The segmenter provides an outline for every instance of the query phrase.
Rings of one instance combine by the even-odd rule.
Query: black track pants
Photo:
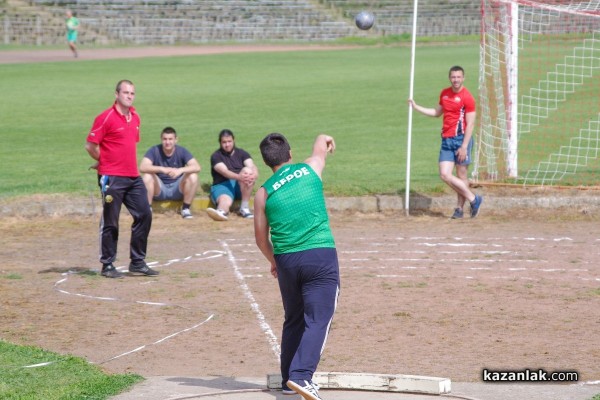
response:
[[[147,192],[141,177],[126,177],[101,175],[98,180],[102,192],[103,206],[103,212],[100,224],[100,262],[106,264],[114,262],[116,258],[119,232],[119,217],[123,203],[133,218],[130,245],[130,259],[133,264],[138,264],[145,261],[148,239],[152,221],[152,210],[147,198]]]

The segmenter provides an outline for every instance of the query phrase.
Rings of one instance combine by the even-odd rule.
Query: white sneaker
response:
[[[186,219],[190,219],[194,217],[193,216],[189,208],[187,209],[183,209],[181,210],[181,214],[182,218]]]
[[[223,211],[219,209],[207,208],[206,211],[210,218],[211,217],[213,220],[218,221],[226,221],[229,219],[228,218],[227,214]]]
[[[292,389],[306,400],[322,400],[318,392],[318,386],[312,383],[312,381],[303,380],[296,382],[297,381],[287,380],[287,386]]]
[[[288,387],[286,383],[282,388],[282,394],[285,395],[294,395],[298,394],[293,390]],[[319,385],[313,382],[312,384],[315,389],[320,390],[320,389]]]
[[[240,216],[244,217],[242,218],[250,219],[254,218],[254,216],[252,212],[247,208],[241,208],[239,212]]]

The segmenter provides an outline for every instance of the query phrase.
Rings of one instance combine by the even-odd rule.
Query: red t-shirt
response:
[[[96,117],[90,132],[87,137],[88,142],[99,144],[100,148],[100,156],[98,170],[99,174],[106,175],[133,177],[139,176],[137,160],[137,144],[140,139],[140,117],[135,111],[134,107],[130,107],[130,119],[128,122],[126,117],[118,112],[115,103],[112,107],[106,110]]]
[[[451,87],[441,90],[439,104],[441,105],[443,112],[442,138],[448,138],[462,135],[466,132],[467,123],[465,117],[467,113],[476,111],[476,106],[474,98],[468,90],[464,87],[456,94]]]

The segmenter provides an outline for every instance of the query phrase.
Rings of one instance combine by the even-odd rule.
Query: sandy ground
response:
[[[349,212],[332,212],[332,223],[340,256],[342,287],[339,307],[319,370],[438,376],[462,382],[480,381],[482,368],[513,369],[578,370],[581,382],[600,379],[598,342],[600,338],[600,269],[597,264],[600,227],[596,218],[585,216],[565,220],[553,218],[551,213],[512,210],[510,215],[487,212],[475,220],[454,221],[435,215],[405,217],[399,213],[364,214]],[[162,273],[158,278],[135,277],[113,280],[100,277],[97,259],[97,217],[0,218],[2,237],[0,277],[0,337],[13,343],[38,345],[53,351],[78,355],[113,372],[133,372],[148,376],[263,376],[277,371],[282,311],[277,284],[268,272],[268,266],[254,244],[252,224],[240,217],[218,224],[199,212],[193,220],[183,220],[176,213],[155,214],[147,259]],[[129,215],[123,214],[118,267],[127,267]]]
[[[576,370],[581,381],[600,380],[600,349],[600,268],[597,263],[600,226],[596,213],[567,214],[528,208],[499,212],[486,211],[477,220],[448,221],[443,210],[405,218],[401,212],[374,213],[332,212],[332,223],[340,256],[342,289],[339,307],[319,370],[439,376],[462,382],[480,382],[482,369],[515,369]],[[162,273],[158,278],[129,277],[119,280],[103,279],[98,273],[97,216],[39,216],[30,218],[0,217],[2,237],[0,275],[0,337],[9,341],[81,356],[111,372],[133,372],[147,376],[260,376],[277,371],[282,313],[277,283],[268,273],[268,266],[254,244],[251,222],[238,218],[217,224],[199,212],[194,220],[182,220],[177,214],[155,214],[147,259]],[[202,46],[194,47],[160,47],[81,50],[79,59],[73,59],[68,50],[0,51],[0,63],[51,62],[126,57],[166,56],[233,52],[329,49],[323,46]],[[128,265],[128,214],[122,215],[119,267]]]

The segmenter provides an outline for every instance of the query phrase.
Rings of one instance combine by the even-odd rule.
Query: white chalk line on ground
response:
[[[492,237],[486,238],[486,241],[499,241],[506,242],[507,240],[520,241],[524,240],[533,241],[573,241],[573,239],[569,237],[548,238],[542,237],[524,237],[513,236],[509,237]],[[397,237],[392,239],[401,241],[406,240],[439,240],[443,241],[448,240],[459,240],[467,239],[464,237],[458,237],[436,236],[412,236],[408,237]],[[370,244],[381,245],[388,245],[388,243],[374,242]],[[369,240],[372,238],[363,237],[359,237],[358,240]]]
[[[197,253],[191,256],[173,259],[161,264],[157,262],[146,263],[154,268],[167,267],[179,263],[186,263],[192,261],[201,261],[224,256],[225,252],[218,250],[209,250],[202,253]],[[142,350],[150,346],[159,344],[180,334],[198,328],[214,318],[214,314],[210,314],[207,319],[192,326],[170,334],[152,343],[148,344],[142,345],[132,350],[125,352],[101,362],[97,364],[103,364],[122,357]],[[78,297],[104,301],[112,301],[127,302],[116,297],[95,296],[82,293],[73,293],[66,290],[60,289],[60,285],[66,283],[69,276],[79,274],[78,272],[71,271],[61,274],[65,277],[54,283],[54,289],[60,293]],[[188,308],[179,305],[157,302],[134,300],[129,302],[140,304],[155,306],[164,306],[179,307],[184,309]],[[52,364],[55,362],[47,362],[22,367],[27,368],[40,367]],[[153,281],[148,281],[141,284],[146,284]],[[117,269],[123,269],[126,267],[121,267]]]
[[[148,347],[159,344],[182,333],[195,329],[203,325],[215,317],[212,313],[207,319],[196,324],[192,326],[173,333],[166,336],[156,341],[149,344],[142,345],[134,349],[120,354],[98,363],[90,362],[88,363],[92,364],[96,364],[101,365],[117,359],[137,352],[143,350]],[[44,362],[36,364],[24,366],[21,368],[34,368],[46,366],[56,363],[57,362]]]
[[[226,240],[220,240],[221,244],[224,248],[239,284],[242,291],[250,303],[250,305],[256,316],[259,322],[259,325],[266,337],[276,358],[277,362],[279,362],[281,352],[279,343],[277,338],[267,321],[245,280],[245,276],[241,272],[239,266],[238,268],[237,260],[233,254]]]
[[[553,244],[564,242],[570,249],[570,243],[577,242],[573,238],[565,236],[557,237],[535,237],[529,236],[504,238],[500,237],[486,238],[486,242],[479,242],[480,238],[415,236],[399,238],[404,244],[411,246],[410,250],[399,249],[400,243],[393,243],[392,250],[387,242],[369,242],[370,238],[360,237],[361,243],[367,243],[369,247],[388,247],[384,249],[367,249],[338,250],[340,257],[340,270],[352,270],[375,269],[382,272],[373,275],[378,278],[409,278],[415,275],[393,274],[397,270],[427,270],[433,267],[425,264],[440,263],[440,267],[454,269],[461,268],[466,271],[501,272],[507,275],[486,276],[492,279],[505,280],[531,280],[535,278],[519,275],[523,273],[532,273],[543,274],[544,278],[562,279],[562,273],[582,273],[593,274],[594,270],[595,262],[586,260],[578,260],[576,268],[557,268],[545,267],[552,260],[540,258],[539,253],[546,256],[564,254],[563,250],[552,248],[551,253],[535,252],[541,243]],[[600,281],[600,277],[576,276],[580,281]],[[365,267],[363,262],[380,262],[382,265]],[[262,278],[262,274],[246,274],[245,278]],[[457,278],[473,280],[477,276],[465,275]],[[244,247],[253,245],[236,242],[235,246]],[[432,255],[454,256],[434,259]],[[242,249],[242,252],[253,253],[258,251]],[[429,250],[419,250],[418,246],[425,246]],[[408,257],[392,257],[398,254],[402,254]],[[413,243],[420,240],[424,243]],[[494,240],[500,243],[489,243]],[[445,250],[449,248],[457,250]]]
[[[153,268],[166,267],[179,263],[186,263],[192,261],[202,261],[224,256],[225,252],[218,250],[209,250],[202,253],[197,253],[193,256],[188,256],[183,258],[171,259],[164,263],[152,262],[146,263]],[[64,278],[54,283],[55,290],[63,294],[90,299],[108,301],[116,301],[125,302],[125,300],[114,297],[107,297],[90,295],[82,293],[75,293],[59,288],[59,286],[67,281],[70,275],[77,275],[81,272],[69,271],[62,274]],[[130,302],[141,304],[161,306],[168,306],[171,304],[146,301],[135,300]],[[152,282],[156,282],[156,280],[142,282],[142,284],[148,284]],[[127,267],[118,267],[117,270],[123,270]],[[177,305],[170,305],[178,307],[185,308]]]
[[[211,314],[208,318],[192,326],[173,333],[166,336],[156,341],[149,344],[140,346],[132,350],[123,353],[108,359],[97,364],[100,365],[122,357],[142,350],[150,346],[159,344],[180,334],[197,328],[203,325],[209,321],[214,318],[214,314]]]
[[[574,248],[569,244],[577,242],[569,236],[551,237],[513,236],[509,238],[486,238],[484,243],[478,238],[431,236],[396,237],[394,242],[369,242],[369,238],[359,238],[364,243],[368,243],[369,247],[382,248],[374,250],[368,249],[338,251],[345,258],[340,258],[341,270],[360,270],[366,268],[359,263],[370,262],[381,262],[378,266],[367,268],[371,270],[383,271],[373,276],[386,279],[393,278],[409,278],[414,276],[403,274],[396,274],[392,271],[411,269],[420,274],[425,270],[433,268],[433,264],[439,263],[441,267],[453,270],[461,268],[467,271],[502,272],[509,274],[489,277],[493,279],[519,279],[532,280],[533,278],[520,275],[524,273],[535,273],[561,280],[564,272],[571,276],[577,274],[576,279],[584,281],[600,281],[600,277],[593,276],[594,270],[595,262],[590,260],[578,259],[576,268],[552,267],[546,265],[556,260],[541,258],[567,254],[568,249]],[[552,248],[547,252],[538,249],[541,243],[551,244],[566,243],[566,248]],[[477,277],[468,275],[457,278],[477,279]],[[411,247],[410,251],[400,248],[407,245]],[[407,257],[393,257],[394,254],[402,254]],[[419,250],[421,246],[432,250]],[[581,276],[582,272],[591,276]],[[436,258],[445,255],[446,257]]]

